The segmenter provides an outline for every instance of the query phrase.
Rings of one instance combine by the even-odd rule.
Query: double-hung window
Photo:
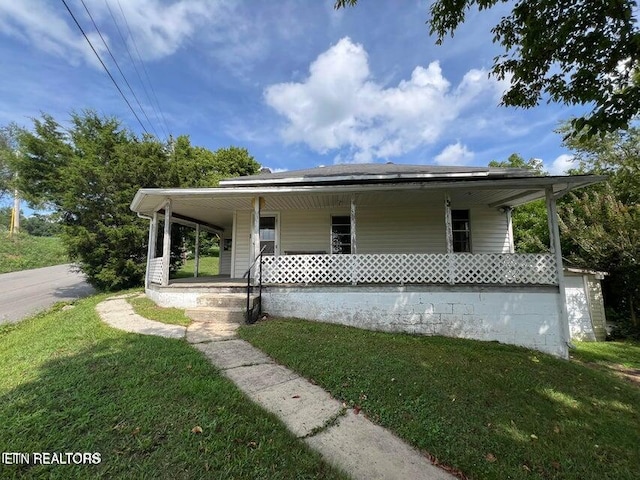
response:
[[[259,223],[260,223],[259,228],[260,246],[261,252],[264,247],[263,254],[269,256],[275,255],[276,247],[276,216],[261,216]]]
[[[332,216],[331,221],[331,252],[334,254],[351,254],[351,222],[349,216]]]
[[[470,221],[469,210],[451,210],[452,224],[453,252],[471,252],[471,240]]]

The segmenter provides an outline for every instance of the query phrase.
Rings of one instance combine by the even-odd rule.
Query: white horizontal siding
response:
[[[337,209],[316,209],[312,210],[294,210],[282,211],[280,214],[281,223],[280,228],[280,253],[283,254],[294,251],[313,251],[330,253],[330,228],[332,215],[349,215],[348,211]]]
[[[509,244],[508,225],[506,215],[494,208],[484,207],[470,207],[470,214],[471,233],[472,247],[472,253],[509,253]]]
[[[250,238],[250,234],[251,212],[247,211],[237,211],[235,218],[235,238],[233,238],[234,271],[231,273],[232,277],[237,278],[241,277],[245,273],[249,266]]]
[[[446,253],[446,243],[444,213],[444,205],[424,205],[411,208],[364,206],[356,209],[357,253],[363,254],[370,253]]]
[[[356,205],[356,237],[357,253],[363,254],[376,253],[446,253],[446,242],[444,212],[444,204],[427,203],[414,206],[398,206]],[[331,253],[330,239],[331,217],[335,215],[349,215],[348,205],[331,208],[288,210],[280,210],[280,242],[279,253],[308,251]],[[455,209],[470,209],[472,253],[509,253],[509,244],[506,216],[497,210],[486,207],[451,205]],[[240,276],[247,270],[250,248],[251,211],[238,211],[236,217],[236,238],[234,238],[234,277]]]

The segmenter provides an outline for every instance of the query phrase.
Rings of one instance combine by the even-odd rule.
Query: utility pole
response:
[[[19,234],[20,226],[20,202],[19,193],[16,187],[14,190],[14,201],[11,219],[10,232],[10,236],[13,237],[15,233],[16,235]],[[15,173],[15,179],[17,180],[18,173]],[[19,155],[19,152],[16,153]]]
[[[19,195],[17,189],[14,192],[14,204],[12,212],[10,231],[10,235],[19,234],[20,226],[20,200]]]

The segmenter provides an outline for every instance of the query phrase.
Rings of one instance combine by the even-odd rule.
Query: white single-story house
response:
[[[146,289],[148,295],[162,305],[192,308],[198,305],[197,296],[213,290],[216,281],[203,278],[192,284],[169,280],[170,225],[171,221],[216,233],[221,237],[220,274],[233,282],[247,273],[261,295],[261,309],[273,316],[290,316],[375,329],[491,340],[533,348],[567,358],[570,339],[555,200],[571,190],[602,181],[603,177],[588,175],[564,176],[537,176],[527,169],[381,164],[348,164],[277,173],[268,172],[221,181],[218,188],[139,189],[130,208],[150,220],[149,250]],[[511,208],[538,199],[546,199],[551,244],[549,254],[514,254]],[[159,221],[164,219],[164,240],[161,255],[156,256]]]

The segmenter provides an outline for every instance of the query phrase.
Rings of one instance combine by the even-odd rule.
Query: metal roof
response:
[[[220,182],[221,187],[257,185],[301,185],[324,184],[352,184],[376,182],[399,182],[434,179],[461,178],[519,178],[537,176],[531,169],[513,168],[474,167],[456,166],[388,164],[345,164],[319,167],[308,169],[280,172],[274,173],[268,172],[255,175],[226,179]]]

